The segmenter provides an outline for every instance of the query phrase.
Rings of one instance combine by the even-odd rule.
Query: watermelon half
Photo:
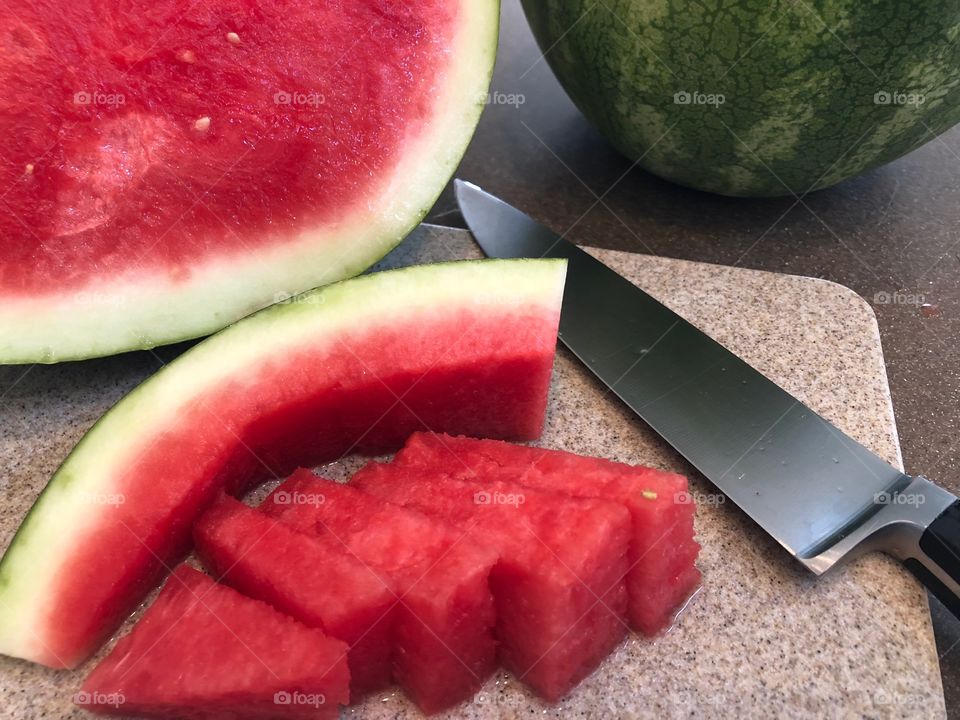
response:
[[[282,477],[299,465],[314,466],[351,453],[397,450],[412,432],[423,428],[473,435],[531,439],[541,433],[554,354],[566,263],[558,260],[482,260],[420,266],[373,274],[321,288],[251,316],[187,351],[120,401],[85,436],[61,466],[25,520],[0,563],[0,653],[61,667],[76,665],[100,645],[190,545],[191,523],[223,488],[236,496],[261,480]]]
[[[428,211],[458,163],[477,123],[496,56],[498,0],[353,0],[347,3],[316,0],[212,0],[196,4],[170,0],[78,0],[64,4],[11,0],[0,7],[0,363],[52,362],[103,355],[205,335],[277,300],[361,272],[397,244]]]

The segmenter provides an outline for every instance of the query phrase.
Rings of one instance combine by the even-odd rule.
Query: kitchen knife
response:
[[[960,618],[960,500],[922,476],[909,477],[865,448],[700,330],[593,257],[509,205],[471,184],[456,180],[456,195],[465,222],[486,255],[499,258],[559,257],[568,259],[568,272],[558,337],[603,383],[809,570],[819,575],[863,553],[879,549],[897,558]]]

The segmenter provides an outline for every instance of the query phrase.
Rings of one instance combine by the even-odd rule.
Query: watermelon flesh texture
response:
[[[498,3],[485,0],[356,0],[350,3],[226,0],[185,6],[176,0],[78,0],[67,5],[12,0],[0,10],[0,180],[5,190],[0,236],[0,362],[51,362],[146,347],[209,333],[281,298],[358,273],[380,258],[420,221],[453,172],[479,117],[495,54]]]
[[[253,598],[263,601],[307,626],[317,628],[349,645],[350,697],[355,701],[363,695],[388,686],[393,678],[390,663],[396,596],[391,587],[373,571],[350,554],[338,541],[307,536],[227,496],[223,496],[194,524],[193,535],[196,549],[207,568],[218,580]]]
[[[528,487],[559,492],[578,497],[598,497],[621,503],[630,511],[632,524],[627,583],[629,599],[629,616],[632,627],[643,634],[653,635],[670,625],[677,610],[700,585],[701,575],[695,564],[700,547],[694,538],[694,504],[689,493],[687,479],[677,474],[554,450],[512,444],[504,442],[421,432],[413,434],[393,462],[455,477],[482,478],[507,478]]]
[[[263,501],[260,510],[302,532],[340,541],[359,561],[376,571],[398,594],[393,660],[395,680],[425,714],[439,712],[473,696],[494,669],[496,646],[492,631],[495,617],[494,602],[487,582],[497,555],[464,537],[462,532],[352,488],[316,477],[311,471],[299,469]]]
[[[317,465],[352,452],[372,453],[399,448],[412,431],[425,428],[504,437],[531,438],[541,431],[553,358],[565,264],[548,260],[483,261],[415,267],[370,275],[320,289],[291,304],[269,308],[186,352],[122,400],[88,433],[58,471],[14,538],[0,565],[0,652],[58,667],[73,667],[98,647],[190,547],[190,524],[223,489],[236,496],[257,482],[286,475],[299,464]]]
[[[184,564],[173,572],[160,594],[133,629],[89,675],[74,700],[84,709],[103,714],[191,720],[225,720],[307,718],[317,720],[338,718],[338,704],[345,704],[349,699],[346,645],[281,614],[264,603],[246,597]]]
[[[497,629],[500,663],[547,700],[556,702],[599,665],[625,636],[627,548],[629,537],[629,516],[622,506],[600,500],[580,499],[533,490],[508,482],[451,480],[419,467],[411,468],[371,462],[355,475],[350,484],[387,500],[431,514],[499,552],[499,560],[490,577],[497,608]]]

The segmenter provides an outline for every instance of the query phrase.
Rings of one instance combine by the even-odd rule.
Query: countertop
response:
[[[840,185],[805,196],[757,200],[723,198],[675,186],[636,168],[614,151],[577,111],[555,80],[527,28],[518,0],[503,0],[500,55],[493,86],[507,102],[489,105],[458,174],[497,194],[579,244],[824,278],[850,287],[870,302],[878,318],[906,471],[923,474],[960,493],[960,475],[954,472],[960,458],[960,366],[954,353],[960,334],[960,221],[960,129],[954,129],[898,161]],[[949,717],[960,718],[960,623],[931,599]],[[448,188],[429,219],[457,225],[453,195]]]

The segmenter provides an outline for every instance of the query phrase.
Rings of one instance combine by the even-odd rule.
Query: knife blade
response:
[[[488,257],[560,257],[568,259],[568,272],[559,330],[560,341],[628,406],[801,563],[818,575],[866,551],[884,550],[896,557],[960,617],[960,506],[955,496],[924,478],[908,476],[864,447],[705,333],[587,253],[508,204],[472,184],[456,180],[457,203],[472,234]]]

